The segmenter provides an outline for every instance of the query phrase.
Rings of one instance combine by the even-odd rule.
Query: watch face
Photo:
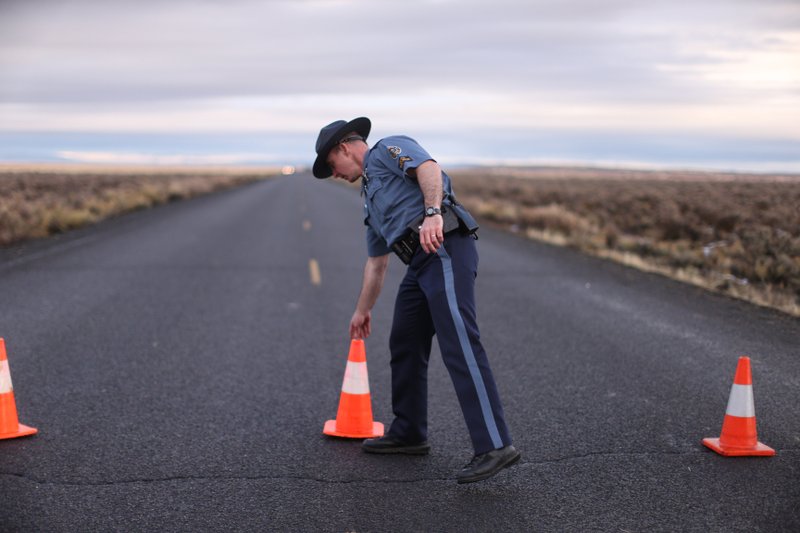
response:
[[[428,207],[426,210],[426,214],[430,216],[434,214],[435,212],[434,208],[432,207]]]

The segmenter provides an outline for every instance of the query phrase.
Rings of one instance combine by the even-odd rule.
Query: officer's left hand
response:
[[[433,215],[435,216],[425,217],[420,230],[420,243],[423,249],[427,253],[434,253],[442,244],[444,240],[443,229],[443,219],[441,215]]]
[[[350,327],[350,335],[351,339],[364,339],[368,338],[371,332],[371,314],[369,311],[363,312],[356,310],[351,318]]]

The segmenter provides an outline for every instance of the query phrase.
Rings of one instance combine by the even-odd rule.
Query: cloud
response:
[[[57,0],[30,2],[5,0],[0,6],[0,131],[159,132],[288,132],[315,135],[321,125],[334,119],[369,114],[380,127],[464,136],[464,132],[503,127],[513,131],[574,131],[597,135],[607,131],[647,134],[759,135],[768,138],[800,139],[800,5],[794,0],[678,0],[657,3],[632,0],[568,0],[561,2],[494,0],[410,0],[403,2],[377,0],[189,1]]]
[[[657,65],[703,64],[726,61],[712,51],[789,30],[786,19],[799,19],[797,5],[779,2],[671,2],[668,8],[646,7],[635,1],[530,2],[414,1],[401,3],[380,1],[154,2],[136,5],[124,2],[62,2],[17,4],[0,25],[0,65],[11,81],[0,86],[0,102],[123,102],[357,92],[391,92],[468,88],[481,91],[546,92],[562,98],[589,98],[605,101],[658,101],[680,98],[710,98],[713,93],[726,90],[698,77],[673,75]]]
[[[262,162],[269,158],[262,154],[206,154],[202,155],[188,154],[162,154],[96,151],[73,151],[64,150],[56,152],[56,156],[60,159],[67,161],[86,163],[155,165],[232,165]]]

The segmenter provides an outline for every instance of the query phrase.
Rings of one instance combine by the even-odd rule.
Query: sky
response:
[[[800,172],[800,0],[489,0],[289,0],[283,1],[227,0],[0,0],[0,161],[55,161],[150,164],[311,164],[318,130],[334,120],[367,116],[374,122],[370,142],[391,134],[410,134],[443,164],[563,164]]]

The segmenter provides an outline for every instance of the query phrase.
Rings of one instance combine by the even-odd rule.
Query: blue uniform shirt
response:
[[[364,199],[364,222],[367,227],[367,250],[370,257],[382,256],[391,252],[390,245],[403,236],[412,221],[424,213],[424,197],[416,179],[407,174],[410,170],[433,158],[414,140],[406,136],[391,136],[380,140],[369,150],[364,159],[362,185],[362,195]],[[452,193],[450,178],[442,171],[444,197]]]

